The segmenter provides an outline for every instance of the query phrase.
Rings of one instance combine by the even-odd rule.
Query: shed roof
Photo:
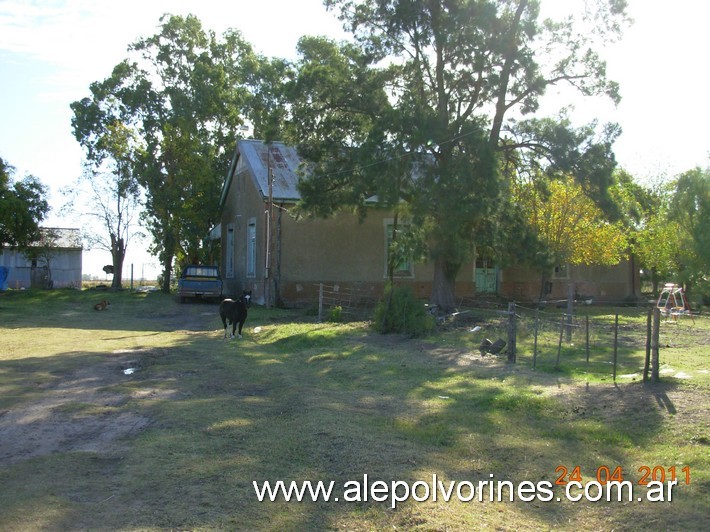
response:
[[[29,245],[29,247],[37,247],[46,244],[55,249],[67,249],[78,250],[83,249],[81,233],[80,229],[76,228],[63,228],[41,227],[39,228],[41,236],[40,240]],[[2,247],[11,247],[4,244]]]
[[[66,249],[82,249],[82,238],[80,229],[76,228],[48,228],[54,238],[53,243],[55,247]]]

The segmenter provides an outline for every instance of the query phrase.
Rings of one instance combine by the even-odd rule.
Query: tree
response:
[[[569,176],[560,180],[552,180],[545,191],[541,191],[539,186],[532,184],[522,188],[518,193],[517,201],[522,204],[529,217],[529,222],[545,246],[554,265],[616,265],[626,256],[628,244],[623,227],[619,224],[608,223],[603,212],[585,193],[581,185]],[[549,270],[542,269],[542,288],[547,281]]]
[[[659,283],[672,281],[684,285],[688,293],[698,289],[702,295],[708,294],[708,280],[710,273],[710,169],[695,168],[680,175],[671,181],[656,187],[647,194],[650,200],[644,208],[644,218],[633,235],[635,251],[644,269],[648,273],[653,284],[654,293],[658,293]]]
[[[640,265],[642,269],[642,278],[650,278],[653,285],[653,293],[657,293],[658,285],[672,268],[674,249],[672,234],[674,230],[667,217],[667,187],[656,185],[649,188],[639,185],[627,171],[621,169],[614,173],[615,184],[609,188],[610,197],[614,205],[613,212],[619,215],[617,219],[626,233],[629,244],[629,256],[634,270]]]
[[[641,265],[651,281],[653,293],[658,294],[659,284],[675,277],[677,270],[678,236],[679,228],[675,222],[671,221],[668,217],[667,205],[665,205],[656,212],[649,214],[642,227],[634,235],[634,250],[638,257]]]
[[[140,154],[140,148],[136,142],[134,132],[117,118],[112,112],[107,112],[105,117],[113,117],[115,121],[103,123],[100,130],[95,130],[91,136],[85,137],[78,133],[77,140],[85,147],[87,154],[87,163],[82,177],[74,188],[67,192],[71,199],[66,209],[76,210],[76,205],[81,204],[84,210],[79,215],[91,220],[84,235],[91,247],[97,247],[111,253],[113,272],[112,288],[119,290],[122,286],[122,274],[124,261],[131,238],[137,232],[134,228],[140,207],[141,189],[134,174],[136,162]],[[77,124],[74,132],[79,133],[80,129]],[[88,189],[81,185],[88,185]]]
[[[197,18],[165,15],[161,20],[160,30],[156,35],[136,41],[129,49],[134,60],[125,60],[117,65],[108,79],[91,85],[92,97],[73,103],[75,135],[91,145],[107,125],[117,120],[131,128],[140,148],[132,170],[145,192],[144,220],[153,238],[152,251],[157,254],[163,266],[162,289],[169,292],[173,263],[199,261],[204,250],[203,241],[218,215],[217,208],[220,189],[249,98],[248,82],[252,82],[259,59],[237,31],[229,30],[219,39],[211,32],[205,32]]]
[[[686,289],[689,293],[694,287],[706,288],[710,280],[710,168],[704,169],[697,167],[680,175],[675,184],[675,188],[670,204],[669,219],[676,223],[679,230],[676,239],[678,246],[678,273],[681,282],[686,285]]]
[[[39,225],[46,216],[49,210],[47,199],[47,188],[36,177],[28,175],[22,180],[13,183],[14,168],[0,158],[0,249],[5,245],[24,248],[40,238]]]
[[[571,18],[561,22],[539,21],[539,3],[531,0],[383,1],[325,0],[328,8],[339,8],[342,21],[355,37],[356,46],[302,40],[293,108],[294,138],[301,139],[299,149],[311,165],[301,188],[304,211],[326,216],[338,208],[353,207],[364,213],[364,201],[376,194],[387,205],[405,202],[413,225],[422,230],[435,268],[432,302],[446,309],[454,307],[454,279],[474,248],[500,249],[500,242],[521,230],[509,224],[520,219],[509,215],[511,180],[524,160],[555,167],[577,177],[603,201],[614,164],[610,146],[616,131],[609,127],[603,142],[593,142],[594,126],[575,130],[563,121],[522,120],[524,114],[537,111],[540,98],[551,85],[567,82],[586,95],[605,94],[618,101],[618,86],[606,79],[604,64],[593,50],[596,38],[612,39],[619,31],[625,8],[623,0],[599,1],[583,32]]]

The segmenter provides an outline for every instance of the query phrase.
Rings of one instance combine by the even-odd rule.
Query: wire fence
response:
[[[374,302],[371,296],[357,284],[349,286],[343,286],[336,284],[332,284],[318,283],[318,320],[342,321],[341,319],[358,317],[364,312],[374,307]]]
[[[592,374],[604,379],[657,380],[681,357],[684,350],[706,347],[710,355],[710,315],[702,314],[665,312],[650,301],[647,306],[630,306],[628,301],[607,302],[602,306],[564,300],[548,302],[538,307],[502,302],[499,298],[459,300],[459,311],[437,318],[441,327],[463,330],[473,348],[482,354],[506,357],[508,362],[535,369],[572,374]],[[358,287],[318,283],[318,320],[340,321],[371,316],[374,303],[371,293]]]
[[[681,316],[664,313],[655,307],[643,308],[602,307],[582,305],[567,306],[559,310],[554,305],[543,308],[527,307],[511,303],[507,306],[493,301],[481,302],[468,302],[462,305],[463,310],[442,320],[466,325],[473,338],[483,338],[478,348],[481,353],[507,357],[508,362],[531,367],[535,369],[552,370],[568,373],[589,373],[617,379],[650,380],[657,381],[663,373],[661,366],[672,361],[673,354],[683,349],[707,345],[710,354],[710,321],[707,315],[687,314]]]

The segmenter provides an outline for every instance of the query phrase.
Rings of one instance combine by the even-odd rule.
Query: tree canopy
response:
[[[662,276],[700,285],[708,279],[708,170],[695,169],[681,175],[666,192],[645,190],[617,168],[612,147],[621,130],[614,124],[573,126],[563,107],[553,116],[540,116],[541,101],[550,87],[567,83],[585,96],[605,96],[619,102],[619,86],[607,78],[599,46],[617,38],[627,22],[625,0],[592,0],[580,14],[555,21],[541,19],[539,0],[324,0],[325,7],[335,10],[354,39],[349,43],[305,35],[299,42],[296,62],[259,56],[235,29],[220,36],[204,30],[196,17],[163,16],[157,34],[136,41],[106,79],[91,84],[89,96],[72,104],[74,134],[85,150],[94,184],[108,187],[118,203],[144,197],[143,221],[153,237],[152,250],[163,263],[163,288],[168,291],[173,264],[205,260],[204,238],[218,217],[218,195],[241,125],[248,121],[256,138],[294,143],[307,164],[299,186],[302,198],[299,212],[325,218],[347,208],[365,217],[373,200],[393,211],[398,224],[392,236],[389,256],[396,260],[434,260],[435,274],[432,302],[444,308],[453,307],[455,278],[463,265],[476,251],[505,262],[525,262],[541,270],[563,262],[592,264],[618,261],[626,241],[617,228],[624,226],[631,247],[645,266]],[[36,227],[47,211],[46,190],[33,176],[11,184],[12,169],[0,159],[0,241],[17,245],[36,237]],[[114,222],[110,232],[114,262],[125,253],[126,234]],[[604,238],[614,246],[599,246]]]
[[[83,237],[91,247],[97,247],[111,253],[113,277],[112,288],[118,289],[122,287],[123,264],[131,238],[140,232],[136,227],[140,211],[142,190],[134,173],[140,152],[133,130],[115,118],[115,122],[108,122],[93,143],[88,139],[82,139],[87,150],[87,158],[83,174],[74,186],[63,192],[70,199],[62,210],[78,212],[77,205],[82,205],[79,216],[88,221],[84,226]]]
[[[144,221],[153,238],[152,251],[158,255],[163,266],[163,289],[168,291],[174,261],[188,262],[201,260],[202,242],[217,219],[218,196],[250,94],[249,87],[259,75],[259,59],[237,31],[229,29],[220,39],[211,31],[204,31],[199,20],[193,16],[182,17],[166,15],[162,18],[159,33],[137,41],[128,49],[132,56],[118,64],[106,80],[90,84],[91,96],[72,104],[74,134],[87,151],[88,158],[100,159],[110,125],[120,123],[131,129],[137,144],[131,159],[132,174],[145,193]]]
[[[633,221],[628,226],[628,234],[632,249],[644,272],[644,277],[652,283],[654,293],[658,292],[659,285],[670,282],[683,285],[689,293],[696,291],[701,295],[710,296],[710,239],[710,169],[697,167],[680,174],[674,178],[648,188],[632,183],[628,177],[616,188],[617,202],[634,215],[626,218]]]
[[[600,40],[617,37],[625,19],[625,1],[596,1],[596,11],[583,20],[544,21],[539,18],[539,2],[532,0],[380,1],[325,0],[328,7],[339,10],[341,20],[355,37],[355,44],[339,44],[322,39],[303,38],[292,95],[293,112],[291,134],[306,159],[312,163],[302,183],[303,210],[318,215],[328,215],[340,208],[355,208],[364,214],[365,200],[376,195],[382,203],[404,210],[426,243],[435,267],[433,302],[444,308],[453,307],[455,278],[474,247],[500,250],[507,237],[520,234],[518,208],[510,203],[512,181],[526,168],[542,168],[575,176],[593,198],[603,207],[615,164],[610,146],[618,131],[613,125],[599,133],[595,124],[574,130],[567,121],[525,117],[538,110],[541,98],[550,86],[567,82],[586,95],[606,95],[618,102],[618,86],[606,78],[604,63],[594,49]]]
[[[620,225],[610,223],[602,211],[584,192],[580,184],[570,177],[567,178],[550,182],[544,194],[538,189],[531,185],[524,188],[519,198],[529,216],[529,222],[544,243],[555,264],[594,265],[615,265],[627,255],[628,242],[623,229]]]
[[[680,281],[690,286],[700,287],[706,290],[710,288],[710,168],[702,169],[698,167],[680,175],[675,184],[675,188],[670,204],[669,219],[677,224],[679,230],[675,236],[678,246],[677,264]]]
[[[4,245],[22,248],[38,240],[40,236],[39,225],[49,212],[49,205],[47,199],[47,188],[36,177],[29,175],[19,181],[13,182],[14,168],[0,158],[0,247]]]

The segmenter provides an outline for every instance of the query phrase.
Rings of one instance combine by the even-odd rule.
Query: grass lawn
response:
[[[589,364],[565,342],[561,367],[555,367],[557,331],[551,326],[539,336],[541,354],[535,371],[532,366],[533,335],[529,320],[521,320],[517,365],[506,364],[504,356],[480,356],[477,347],[484,335],[500,332],[500,318],[471,312],[467,321],[448,323],[432,336],[416,339],[374,333],[367,322],[319,323],[303,312],[252,307],[242,340],[224,341],[215,303],[179,304],[174,295],[58,290],[0,292],[0,530],[63,530],[86,529],[159,530],[471,530],[572,529],[595,530],[708,530],[710,481],[708,418],[710,322],[707,317],[661,327],[663,373],[660,384],[644,384],[632,378],[611,379],[609,332],[598,326]],[[634,484],[633,501],[567,502],[560,478],[589,482],[618,471]],[[333,500],[259,501],[252,482],[334,481]],[[622,325],[619,375],[635,374],[643,364],[643,344],[634,337],[646,324],[638,309],[620,309]],[[356,481],[362,484],[419,481],[415,499],[393,503],[345,493]],[[516,490],[514,501],[489,501],[489,482],[549,483],[551,492],[524,502]],[[672,488],[672,502],[637,501],[648,491],[637,482],[675,474],[679,484]],[[425,496],[435,474],[442,487],[454,486],[452,498]],[[108,311],[94,312],[93,304],[107,297],[112,302]],[[592,309],[595,321],[618,310]],[[472,334],[472,322],[483,327]]]

